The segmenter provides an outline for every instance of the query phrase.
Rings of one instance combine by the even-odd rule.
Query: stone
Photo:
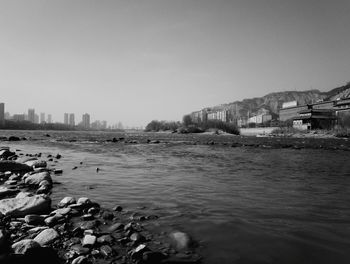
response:
[[[68,207],[66,208],[60,208],[53,211],[52,211],[50,215],[52,215],[59,214],[64,216],[65,215],[69,214],[72,210],[72,209]]]
[[[61,169],[55,169],[54,172],[54,174],[62,174],[63,172],[63,170]]]
[[[48,196],[44,195],[33,195],[35,196],[30,196],[19,198],[11,198],[0,200],[0,211],[3,215],[17,217],[22,217],[29,214],[35,214],[44,212],[49,210],[51,206],[51,200]]]
[[[97,239],[96,236],[92,235],[85,235],[83,239],[82,244],[84,246],[93,246],[96,242]]]
[[[42,246],[48,245],[49,244],[56,240],[58,237],[59,239],[59,235],[55,229],[49,228],[50,229],[46,229],[40,232],[34,239],[37,242]]]
[[[8,149],[1,149],[0,152],[0,158],[6,159],[11,156],[15,155],[15,152],[12,152]]]
[[[5,247],[8,241],[7,239],[7,235],[4,230],[0,229],[0,249]]]
[[[102,213],[102,218],[105,220],[112,220],[114,218],[114,214],[110,212],[106,211]]]
[[[122,207],[118,205],[119,206],[116,206],[112,209],[115,211],[120,212],[124,209]]]
[[[21,139],[19,137],[15,136],[10,136],[8,139],[8,141],[20,141]]]
[[[16,185],[17,183],[17,181],[15,180],[8,180],[4,183],[7,185]]]
[[[10,180],[14,180],[18,181],[21,180],[21,175],[17,174],[14,174],[10,176],[9,179]]]
[[[78,199],[77,204],[80,205],[91,203],[90,199],[86,197],[82,197]]]
[[[100,247],[100,251],[101,255],[105,256],[103,257],[108,257],[112,255],[113,251],[111,247],[107,245],[104,245]]]
[[[64,216],[59,214],[55,214],[55,215],[47,217],[44,221],[45,221],[46,225],[50,226],[54,226],[57,223],[62,219],[64,218]]]
[[[145,241],[145,237],[141,235],[140,234],[135,232],[136,233],[132,233],[130,237],[130,240],[133,241],[137,242],[138,243]]]
[[[48,194],[50,192],[51,188],[51,186],[47,185],[43,185],[41,186],[37,189],[36,194]]]
[[[33,196],[33,194],[29,192],[19,192],[16,196],[15,198],[21,199],[22,198]]]
[[[14,161],[5,160],[1,160],[3,161],[0,161],[0,172],[4,172],[8,171],[15,172],[27,172],[32,171],[32,167],[28,166],[24,164],[18,163]]]
[[[94,219],[94,216],[91,214],[86,214],[80,217],[85,221],[92,220]]]
[[[75,198],[71,197],[67,197],[63,198],[58,204],[58,207],[65,207],[72,204],[75,204],[76,202]]]
[[[96,227],[98,225],[98,221],[96,220],[92,220],[90,221],[86,221],[80,224],[80,228],[84,230],[88,229],[92,229]]]
[[[49,173],[50,172],[45,171],[44,172],[40,172],[32,174],[28,174],[24,175],[23,180],[24,178],[24,183],[28,185],[35,185],[37,186],[41,183],[39,182],[45,181],[50,182],[48,183],[52,184],[52,179]]]
[[[183,250],[188,250],[190,246],[192,241],[189,235],[183,232],[175,231],[170,234],[171,243],[175,249],[180,251]]]
[[[87,263],[87,257],[83,256],[80,256],[76,258],[72,261],[72,264],[82,264]]]
[[[27,231],[29,233],[27,234],[32,234],[40,232],[46,229],[48,229],[48,227],[44,226],[40,226],[38,227],[32,228]]]
[[[47,166],[47,165],[46,161],[42,160],[38,160],[34,159],[36,160],[30,160],[23,163],[29,166],[35,168],[46,168]]]
[[[135,260],[136,259],[141,259],[144,252],[150,251],[145,244],[141,244],[134,249],[129,252],[129,253],[131,256],[131,258]]]
[[[89,253],[90,251],[90,249],[86,247],[84,247],[78,244],[71,246],[70,250],[74,251],[77,255],[85,255]]]
[[[100,209],[95,207],[90,207],[92,208],[89,208],[87,213],[90,214],[94,214],[98,213]]]
[[[30,215],[26,215],[24,218],[25,222],[30,225],[39,225],[44,223],[44,217],[39,215],[31,214]]]
[[[33,157],[26,156],[22,156],[22,157],[16,159],[16,162],[20,163],[24,163],[32,160],[37,160],[37,158]]]
[[[13,189],[9,189],[8,187],[0,186],[0,199],[2,198],[16,194],[18,191],[19,193],[19,190]]]
[[[116,223],[114,224],[108,228],[109,233],[110,232],[113,232],[118,230],[122,230],[124,227],[125,226],[121,223]]]
[[[111,244],[113,241],[113,237],[109,235],[103,235],[97,238],[97,243],[102,244]]]
[[[24,239],[15,243],[11,246],[14,252],[14,253],[19,254],[25,254],[29,249],[34,248],[40,247],[40,244],[36,241],[32,239]]]

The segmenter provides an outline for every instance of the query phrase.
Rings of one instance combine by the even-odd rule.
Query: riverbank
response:
[[[55,185],[59,184],[56,177],[65,172],[58,168],[62,158],[61,154],[44,156],[40,153],[24,153],[19,150],[13,151],[3,147],[0,152],[0,263],[5,264],[16,263],[102,263],[199,263],[201,258],[196,252],[195,243],[188,234],[174,230],[168,233],[154,233],[146,227],[152,224],[157,225],[158,216],[144,214],[142,210],[137,212],[127,210],[117,203],[113,209],[104,208],[87,197],[63,197],[57,204],[53,204],[50,196]]]

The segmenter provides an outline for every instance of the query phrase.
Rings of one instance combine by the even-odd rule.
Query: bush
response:
[[[146,132],[155,131],[164,131],[168,130],[175,131],[182,125],[178,122],[173,122],[161,121],[153,120],[146,126],[145,130]]]
[[[197,126],[203,130],[213,129],[212,128],[221,130],[227,133],[239,135],[239,130],[235,124],[231,123],[224,122],[219,120],[208,120],[208,121],[197,124],[199,125]]]
[[[339,128],[334,130],[334,134],[336,137],[349,138],[350,136],[350,129],[348,128]]]

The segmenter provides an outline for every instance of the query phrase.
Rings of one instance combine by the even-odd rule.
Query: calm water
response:
[[[18,132],[0,131],[0,136],[18,134],[31,138],[27,141],[0,143],[21,150],[25,153],[35,153],[42,152],[44,158],[48,154],[61,153],[63,157],[56,166],[65,170],[62,176],[53,176],[55,181],[62,183],[55,186],[53,196],[55,203],[65,195],[86,196],[106,206],[112,206],[119,204],[126,208],[160,215],[158,231],[178,229],[188,232],[200,243],[200,251],[206,263],[350,263],[350,151],[334,150],[333,147],[349,148],[349,142],[344,140],[288,140],[288,144],[307,145],[306,149],[279,148],[280,139],[265,139],[222,136],[147,134],[133,134],[48,132],[52,137],[43,137],[44,132]],[[110,143],[104,141],[115,136],[139,140],[139,144]],[[167,143],[153,144],[145,144],[146,139],[159,139]],[[232,142],[242,142],[249,146],[230,148]],[[203,144],[211,141],[218,143],[213,145]],[[326,149],[319,148],[326,144]],[[101,169],[97,174],[96,167]],[[79,167],[75,170],[71,170],[75,166]],[[253,147],[259,145],[264,147]]]

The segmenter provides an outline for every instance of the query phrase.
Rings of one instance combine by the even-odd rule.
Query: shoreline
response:
[[[48,167],[46,160],[54,160],[59,166],[61,155],[42,157],[41,153],[32,154],[25,154],[20,151],[13,152],[9,149],[1,148],[0,154],[0,262],[4,264],[23,263],[47,263],[48,259],[53,263],[71,263],[75,264],[84,263],[146,263],[201,263],[201,258],[196,251],[197,245],[188,234],[174,230],[168,233],[152,233],[146,227],[151,223],[157,224],[158,215],[147,215],[126,210],[117,204],[113,209],[104,208],[87,197],[65,197],[57,204],[52,204],[50,196],[53,186],[54,175],[64,173],[62,170]]]

